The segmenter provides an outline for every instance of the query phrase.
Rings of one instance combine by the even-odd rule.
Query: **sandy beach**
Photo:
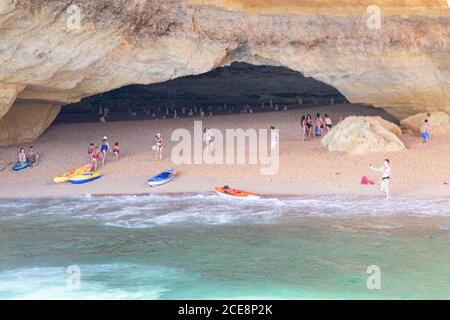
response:
[[[407,133],[401,137],[408,150],[402,152],[384,153],[374,153],[358,156],[345,155],[341,153],[332,153],[321,147],[318,139],[302,142],[299,122],[302,114],[329,113],[335,122],[341,117],[352,115],[380,115],[389,120],[393,119],[382,110],[358,105],[342,104],[268,113],[248,114],[238,114],[203,118],[197,117],[178,119],[76,124],[56,124],[50,127],[43,136],[33,143],[41,157],[41,162],[38,166],[18,172],[13,172],[8,164],[17,157],[18,147],[0,148],[0,169],[6,168],[0,173],[0,198],[35,197],[54,197],[76,195],[133,194],[202,192],[212,192],[216,185],[224,184],[265,195],[312,195],[335,194],[370,195],[383,198],[378,186],[362,186],[359,181],[364,174],[377,182],[380,175],[368,169],[369,163],[380,167],[384,158],[390,158],[392,166],[392,197],[441,198],[450,196],[450,171],[444,161],[450,152],[449,135],[433,137],[429,148],[421,147],[418,135]],[[175,143],[170,141],[171,132],[178,128],[184,128],[192,131],[194,120],[203,120],[203,126],[220,129],[246,128],[265,129],[273,125],[280,130],[280,162],[278,174],[271,176],[260,175],[260,165],[183,165],[175,167],[179,174],[171,183],[152,189],[145,182],[153,175],[174,165],[170,158],[170,152]],[[110,144],[119,141],[122,149],[120,161],[115,163],[109,158],[104,168],[99,168],[104,177],[96,181],[82,185],[63,184],[58,186],[52,182],[53,177],[87,162],[87,148],[90,142],[100,144],[104,135],[108,136]],[[151,148],[155,132],[161,132],[165,142],[164,161],[155,161]]]

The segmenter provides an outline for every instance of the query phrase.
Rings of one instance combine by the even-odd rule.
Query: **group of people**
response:
[[[322,137],[325,134],[331,129],[333,123],[331,119],[328,114],[325,114],[323,118],[320,113],[317,113],[315,118],[313,121],[311,114],[302,115],[301,119],[302,137],[303,142],[307,136],[312,140],[314,136],[318,138]]]
[[[30,146],[28,152],[27,151],[26,153],[24,148],[20,148],[19,152],[18,161],[16,161],[22,165],[29,163],[31,167],[38,164],[39,156],[35,151],[33,146]]]
[[[115,142],[114,146],[111,148],[109,144],[107,136],[104,136],[102,142],[101,146],[95,146],[94,142],[89,144],[88,151],[88,160],[91,165],[91,170],[95,172],[98,168],[98,164],[100,160],[103,168],[106,161],[108,152],[113,153],[113,157],[114,161],[118,161],[120,152],[120,146],[118,142]]]

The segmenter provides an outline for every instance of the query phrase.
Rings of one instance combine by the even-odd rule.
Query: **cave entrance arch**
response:
[[[305,77],[299,72],[283,67],[263,65],[256,65],[240,62],[234,62],[230,66],[220,67],[203,74],[183,77],[161,83],[146,85],[130,85],[108,92],[84,98],[80,102],[64,106],[55,122],[91,122],[100,121],[138,120],[200,116],[211,116],[238,113],[251,113],[290,110],[315,105],[319,106],[348,103],[347,99],[334,87],[310,77]]]

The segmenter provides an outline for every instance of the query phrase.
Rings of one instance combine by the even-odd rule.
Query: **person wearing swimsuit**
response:
[[[155,161],[158,161],[158,154],[159,156],[159,160],[162,160],[162,153],[163,145],[163,141],[162,137],[160,133],[157,133],[154,141],[155,143]]]
[[[95,150],[95,146],[94,143],[90,143],[89,147],[88,148],[88,161],[90,161],[91,163],[92,159],[92,154],[93,154]]]
[[[91,171],[97,171],[98,164],[98,160],[99,160],[101,156],[101,152],[99,147],[96,147],[94,151],[91,156]]]
[[[301,120],[302,136],[302,141],[305,141],[305,137],[308,133],[308,130],[306,118],[305,116],[302,116]]]
[[[115,143],[112,150],[115,163],[116,162],[117,162],[119,158],[120,151],[120,147],[118,142],[115,142]]]
[[[429,132],[428,119],[425,119],[421,126],[420,125],[420,130],[421,136],[423,140],[423,144],[424,143],[428,146],[429,144],[430,136]]]
[[[329,132],[332,126],[332,121],[328,114],[325,114],[325,118],[324,119],[326,131]]]
[[[380,168],[376,168],[371,165],[369,165],[370,169],[374,170],[375,171],[382,172],[382,178],[380,184],[380,190],[386,194],[386,198],[389,199],[390,197],[390,191],[389,187],[390,181],[391,168],[389,159],[385,159],[384,162],[384,166]]]
[[[312,128],[313,126],[312,121],[312,117],[311,114],[308,114],[306,118],[307,133],[312,140],[313,132]]]
[[[105,164],[106,159],[108,150],[110,149],[109,142],[108,144],[107,138],[105,135],[103,138],[103,141],[100,149],[102,158],[102,166],[106,165]]]

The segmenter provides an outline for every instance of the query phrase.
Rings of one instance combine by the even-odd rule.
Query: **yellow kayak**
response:
[[[77,168],[65,173],[58,176],[57,176],[53,179],[54,183],[59,184],[65,183],[69,181],[71,177],[81,174],[89,172],[91,168],[91,166],[92,165],[88,164],[87,165]]]
[[[77,175],[71,177],[69,181],[73,184],[82,184],[93,181],[100,178],[101,177],[101,173],[97,171],[93,172],[89,172]]]

